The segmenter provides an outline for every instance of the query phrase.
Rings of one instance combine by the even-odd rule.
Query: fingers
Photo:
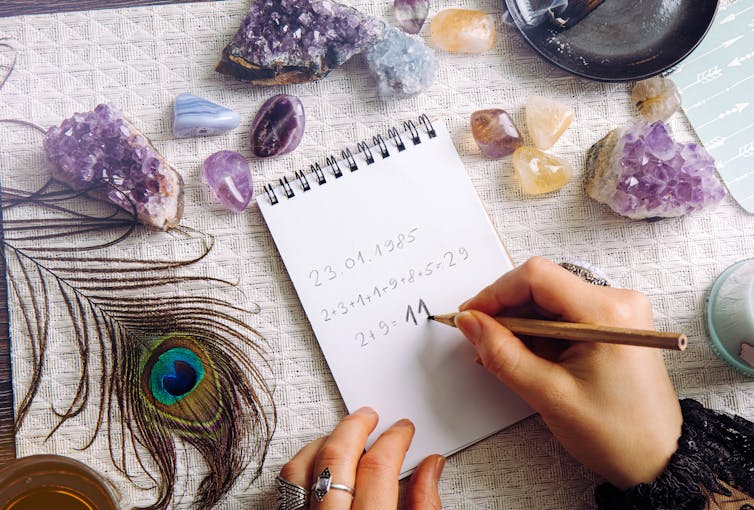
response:
[[[465,311],[455,316],[456,325],[475,347],[483,365],[492,373],[537,409],[541,408],[553,394],[553,388],[561,388],[571,383],[571,379],[562,367],[533,353],[523,342],[490,316],[477,311]]]
[[[539,257],[535,257],[504,275],[461,306],[461,310],[477,310],[493,316],[506,308],[526,306],[532,302],[540,308],[567,321],[639,327],[651,326],[651,309],[643,295],[632,291],[602,287],[588,283],[549,260]],[[636,325],[636,307],[648,311],[645,315],[642,326]]]
[[[377,413],[370,408],[365,407],[344,418],[326,439],[317,453],[314,463],[313,476],[313,482],[326,467],[330,470],[332,483],[354,487],[358,462],[362,455],[369,435],[374,429],[378,420]],[[351,508],[353,496],[345,491],[331,488],[320,503],[313,492],[310,501],[310,510],[342,510]]]
[[[414,425],[408,420],[400,420],[389,429],[384,432],[364,455],[359,462],[356,481],[356,495],[351,509],[356,510],[393,510],[397,508],[398,498],[398,479],[403,461],[414,434]]]
[[[424,459],[414,472],[409,483],[408,502],[408,510],[441,510],[441,502],[438,489],[438,485],[445,463],[445,457],[438,455],[434,455]]]

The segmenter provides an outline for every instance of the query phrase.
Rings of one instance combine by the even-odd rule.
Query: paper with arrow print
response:
[[[683,109],[703,144],[715,159],[719,173],[732,195],[747,212],[754,213],[754,0],[740,0],[720,9],[708,34],[702,43],[679,67],[671,76],[682,94]]]

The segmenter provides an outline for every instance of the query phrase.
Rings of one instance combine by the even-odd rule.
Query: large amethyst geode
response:
[[[383,22],[347,6],[328,0],[253,0],[250,10],[230,44],[224,49],[221,61],[216,68],[218,72],[257,84],[266,85],[309,82],[323,77],[354,55],[368,48],[381,38],[384,28]]]
[[[616,213],[634,219],[655,219],[680,216],[719,203],[727,192],[715,174],[714,160],[701,145],[694,143],[683,144],[674,141],[666,124],[659,121],[654,123],[637,122],[624,128],[615,129],[591,147],[587,155],[585,185],[588,195],[598,201],[606,204]]]
[[[90,196],[113,203],[131,213],[135,207],[139,222],[156,229],[165,230],[178,225],[183,211],[183,182],[181,177],[156,151],[145,137],[113,106],[101,103],[91,112],[75,114],[47,131],[44,141],[45,154],[52,165],[51,171],[53,178],[66,184],[76,190],[86,190]]]

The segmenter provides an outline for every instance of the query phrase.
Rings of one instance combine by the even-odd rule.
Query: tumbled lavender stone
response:
[[[353,8],[328,0],[253,0],[250,10],[230,44],[224,49],[221,61],[216,68],[218,72],[257,84],[266,85],[308,82],[324,77],[334,68],[342,64],[352,56],[365,50],[380,38],[384,29],[383,22],[374,17],[366,15]]]
[[[410,34],[418,34],[427,18],[429,9],[429,4],[428,0],[394,0],[394,13],[400,27],[406,32]]]
[[[240,213],[245,209],[252,197],[253,193],[252,179],[249,165],[246,159],[240,154],[233,151],[223,150],[213,154],[205,160],[202,169],[202,176],[204,181],[216,196],[229,210]]]
[[[419,37],[408,35],[391,26],[385,33],[385,37],[365,52],[366,61],[372,74],[377,82],[379,96],[389,96],[393,95],[401,97],[413,96],[429,88],[434,81],[438,68],[438,63],[433,51]]]
[[[102,200],[106,200],[132,213],[135,205],[139,222],[156,229],[164,230],[178,225],[183,211],[183,182],[181,177],[152,146],[146,138],[112,105],[100,104],[92,112],[78,113],[46,131],[44,143],[46,157],[52,163],[51,172],[53,178],[64,183],[77,190],[86,190],[89,195]]]
[[[176,138],[182,138],[198,136],[204,136],[221,134],[236,128],[240,122],[240,117],[238,113],[200,97],[187,93],[183,93],[176,97],[174,104],[173,133]]]
[[[271,97],[264,103],[254,118],[250,130],[250,138],[251,148],[254,155],[261,158],[282,155],[293,151],[299,144],[303,136],[305,128],[305,114],[303,105],[297,96],[280,94]]]
[[[714,160],[701,145],[694,143],[678,143],[673,140],[668,126],[662,121],[652,123],[637,122],[621,129],[615,129],[591,147],[587,156],[586,171],[586,191],[593,199],[606,204],[616,213],[634,219],[655,219],[678,216],[719,203],[727,193],[715,173]]]

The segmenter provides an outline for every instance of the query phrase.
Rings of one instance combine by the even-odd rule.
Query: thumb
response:
[[[414,472],[409,483],[408,504],[408,510],[441,510],[441,502],[438,488],[438,484],[445,462],[445,457],[438,455],[433,455],[424,459],[419,465]]]
[[[562,367],[533,353],[526,345],[509,330],[487,314],[477,311],[463,311],[455,316],[455,324],[475,347],[484,367],[536,408],[547,395],[552,393],[547,390],[562,381],[565,374]]]

